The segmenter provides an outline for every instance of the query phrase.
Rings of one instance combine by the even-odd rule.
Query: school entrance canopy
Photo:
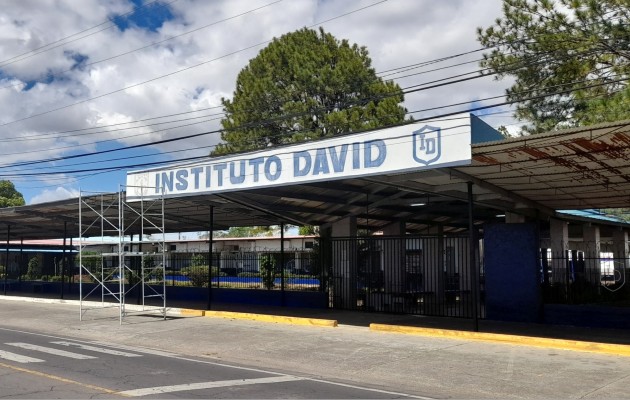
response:
[[[218,230],[234,226],[289,224],[321,226],[351,216],[356,217],[358,226],[376,231],[395,221],[406,221],[406,231],[416,233],[432,233],[435,227],[441,226],[444,233],[458,233],[468,229],[467,195],[469,182],[473,184],[474,213],[475,223],[504,220],[499,216],[509,212],[542,219],[553,216],[563,218],[556,210],[630,207],[630,121],[618,122],[565,130],[545,134],[479,143],[473,128],[470,165],[447,165],[434,169],[422,169],[304,183],[288,183],[281,186],[243,189],[213,194],[202,193],[164,199],[164,219],[166,232],[208,231],[210,205],[214,206],[213,229]],[[0,240],[40,239],[78,236],[79,199],[68,200],[11,208],[0,209],[0,222],[7,229],[0,229]],[[118,193],[88,194],[82,196],[94,196],[104,205],[118,201]],[[603,223],[613,226],[615,222]]]

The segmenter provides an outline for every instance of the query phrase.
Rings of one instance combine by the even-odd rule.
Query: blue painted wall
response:
[[[576,305],[554,304],[546,304],[544,307],[544,323],[554,324],[615,329],[630,329],[630,309],[621,307],[615,307],[596,305]]]
[[[541,318],[541,293],[538,275],[537,258],[538,242],[535,224],[490,224],[485,227],[484,232],[485,285],[486,315],[488,319],[527,322],[539,322]]]
[[[503,140],[505,139],[499,132],[483,121],[479,118],[472,114],[471,115],[471,138],[472,144]]]

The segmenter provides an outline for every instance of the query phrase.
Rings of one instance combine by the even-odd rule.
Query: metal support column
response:
[[[214,206],[210,205],[210,215],[209,238],[209,254],[208,269],[209,267],[208,276],[208,300],[207,309],[209,310],[211,309],[212,291],[212,272],[213,250],[213,241],[214,219]]]
[[[285,293],[285,270],[284,265],[285,267],[284,254],[285,256],[284,249],[284,223],[281,223],[280,228],[280,237],[281,241],[280,248],[280,257],[281,279],[281,306],[286,306]]]
[[[68,264],[69,269],[71,273],[71,281],[73,285],[74,283],[75,276],[74,271],[74,260],[72,252],[73,248],[73,239],[74,238],[70,237],[69,247]]]
[[[468,203],[469,225],[469,240],[470,262],[470,269],[472,284],[472,303],[474,327],[474,331],[479,331],[479,309],[478,305],[479,299],[479,270],[476,258],[476,233],[474,227],[473,211],[474,207],[473,200],[473,182],[467,182],[468,190]]]
[[[61,293],[60,298],[63,299],[64,297],[65,271],[65,254],[66,248],[67,226],[67,222],[64,221],[64,230],[63,245],[62,249],[61,268]]]
[[[23,250],[23,244],[24,240],[25,239],[21,238],[20,243],[20,250],[18,276],[19,289],[21,289],[22,278],[23,272],[24,259]]]
[[[8,294],[7,293],[7,278],[9,270],[9,250],[10,242],[9,244],[10,236],[11,226],[7,224],[7,228],[6,249],[5,265],[4,274],[4,295]]]

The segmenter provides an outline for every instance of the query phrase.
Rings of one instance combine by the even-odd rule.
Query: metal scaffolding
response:
[[[79,276],[80,320],[89,309],[118,308],[119,320],[122,325],[123,318],[132,312],[159,311],[166,319],[166,277],[165,273],[166,257],[164,211],[164,196],[148,200],[142,199],[132,202],[126,201],[126,192],[122,186],[117,194],[93,193],[81,192],[79,198]],[[135,297],[137,307],[128,306],[128,299]],[[94,252],[94,241],[88,238],[96,238],[100,239],[100,244]],[[100,293],[100,304],[94,301]]]

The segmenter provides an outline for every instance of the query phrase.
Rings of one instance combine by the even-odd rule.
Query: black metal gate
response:
[[[471,269],[469,236],[406,236],[398,237],[374,236],[354,238],[335,238],[322,240],[322,260],[328,272],[329,304],[331,308],[342,309],[472,318],[474,314],[475,293],[480,293],[478,301],[480,316],[484,315],[482,307],[483,290],[473,290],[473,282],[484,282],[473,278],[474,273],[481,273],[478,263]]]
[[[545,304],[602,304],[626,306],[630,301],[630,274],[629,261],[626,256],[625,245],[605,242],[586,242],[569,242],[565,244],[557,242],[551,244],[547,243],[540,250],[540,264],[542,291]]]

